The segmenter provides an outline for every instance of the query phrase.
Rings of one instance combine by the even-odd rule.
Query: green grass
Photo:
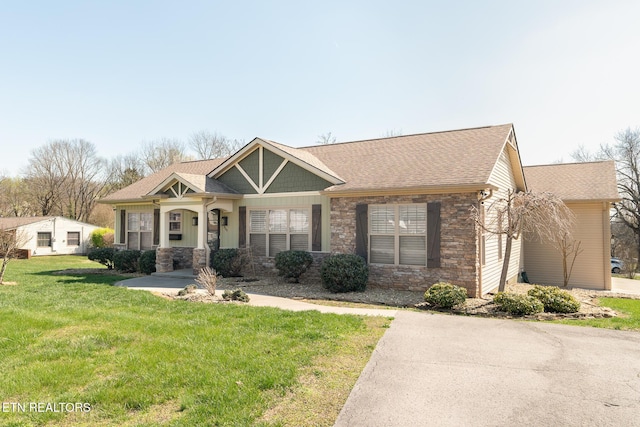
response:
[[[59,276],[51,273],[58,269],[100,267],[82,257],[60,256],[10,262],[5,280],[17,284],[0,287],[0,402],[79,402],[91,404],[89,413],[0,412],[0,424],[21,426],[42,425],[55,426],[78,425],[253,425],[270,408],[281,403],[281,398],[297,388],[299,378],[319,361],[329,359],[354,338],[364,343],[366,357],[342,388],[350,389],[380,336],[386,320],[373,321],[361,317],[323,314],[314,311],[297,313],[268,308],[165,300],[147,292],[107,286],[122,278],[114,275]],[[336,413],[309,423],[331,425],[335,419]]]
[[[592,319],[566,320],[557,321],[554,323],[559,323],[584,326],[623,330],[635,330],[640,331],[640,300],[617,298],[601,298],[599,301],[601,305],[611,308],[618,312],[620,316],[612,318]]]

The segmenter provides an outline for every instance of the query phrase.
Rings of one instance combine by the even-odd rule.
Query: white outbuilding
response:
[[[71,219],[58,216],[45,216],[43,217],[20,217],[0,218],[0,230],[9,231],[15,231],[18,235],[22,235],[27,242],[19,249],[29,250],[31,256],[67,254],[87,254],[90,244],[90,234],[100,227]]]

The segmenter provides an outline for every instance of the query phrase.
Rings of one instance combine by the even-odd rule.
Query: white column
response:
[[[168,231],[169,229],[169,210],[172,210],[166,206],[160,205],[160,226],[159,230],[160,236],[160,243],[159,247],[166,248],[170,247]]]
[[[197,210],[198,218],[198,231],[197,248],[202,249],[206,249],[206,242],[207,222],[208,218],[207,217],[207,213],[205,204],[203,203],[201,207]]]

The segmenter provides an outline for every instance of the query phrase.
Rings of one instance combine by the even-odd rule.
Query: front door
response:
[[[220,247],[220,209],[214,209],[208,212],[207,231],[207,243],[209,247],[212,252],[216,252]]]

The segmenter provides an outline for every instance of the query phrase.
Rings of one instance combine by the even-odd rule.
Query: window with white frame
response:
[[[145,250],[152,249],[153,245],[153,239],[152,235],[153,225],[153,213],[127,213],[127,249]]]
[[[378,264],[411,265],[427,266],[427,204],[410,204],[408,205],[369,205],[369,259],[371,263]]]
[[[310,232],[310,225],[311,217],[309,208],[288,208],[286,209],[255,209],[249,210],[249,243],[254,255],[274,257],[277,253],[287,250],[300,250],[309,251],[311,243]]]
[[[169,231],[172,232],[180,232],[181,230],[182,218],[181,212],[170,212],[169,215]]]

